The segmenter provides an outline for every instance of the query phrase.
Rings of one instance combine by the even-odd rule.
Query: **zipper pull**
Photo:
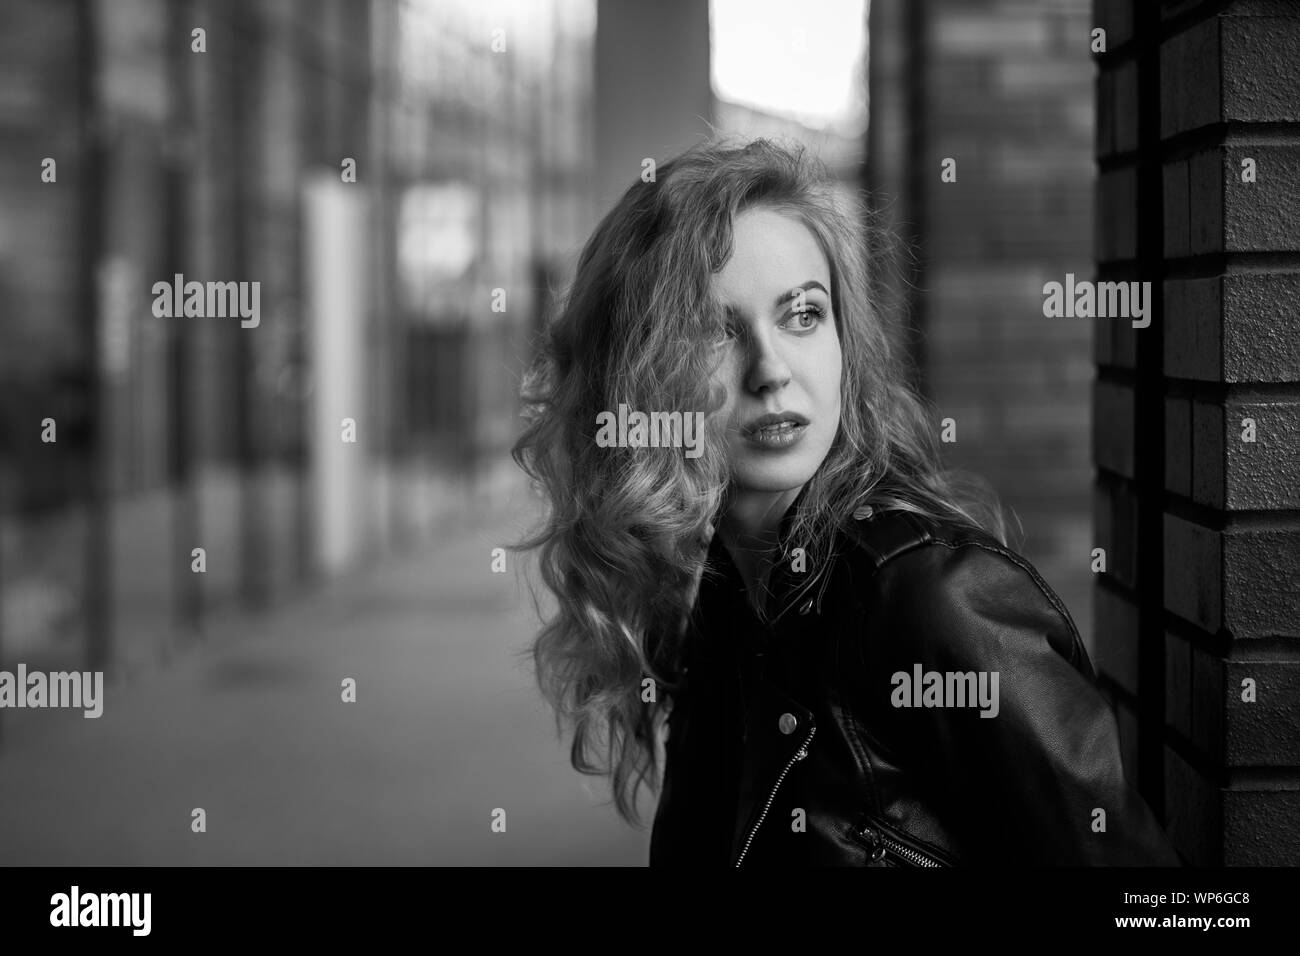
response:
[[[874,862],[878,862],[884,858],[886,851],[880,832],[868,825],[860,829],[860,835],[869,842],[871,846],[870,859]]]

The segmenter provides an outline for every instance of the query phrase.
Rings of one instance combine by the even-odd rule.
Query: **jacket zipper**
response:
[[[750,831],[740,854],[735,864],[736,868],[740,867],[752,843],[772,804],[782,782],[795,763],[804,759],[808,756],[808,748],[815,733],[816,728],[814,724],[799,749],[786,764],[769,794],[767,800],[759,817]]]
[[[887,852],[901,859],[906,863],[915,867],[942,867],[946,865],[886,834],[882,827],[874,823],[868,823],[858,829],[859,835],[870,843],[873,849],[873,859],[879,859]]]

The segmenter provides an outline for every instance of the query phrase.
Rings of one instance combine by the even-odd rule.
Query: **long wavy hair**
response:
[[[582,773],[609,776],[618,815],[640,827],[637,794],[643,783],[658,792],[662,770],[658,735],[680,675],[682,642],[705,566],[712,528],[729,503],[724,423],[714,417],[726,393],[710,383],[725,325],[710,283],[732,254],[732,222],[745,209],[761,206],[793,216],[814,234],[830,266],[832,307],[842,351],[841,418],[831,449],[804,489],[787,537],[800,543],[812,570],[829,567],[838,528],[869,509],[900,509],[975,526],[1006,543],[1006,525],[996,497],[981,479],[941,468],[935,414],[909,383],[914,368],[902,344],[903,323],[884,290],[897,287],[900,246],[861,191],[845,190],[801,146],[759,139],[743,144],[716,139],[689,149],[632,185],[604,217],[582,250],[572,279],[522,381],[525,427],[511,454],[550,506],[538,530],[510,550],[538,549],[539,572],[558,605],[528,650],[542,695],[555,710],[558,734],[572,726],[571,764]],[[621,402],[638,411],[705,412],[699,457],[657,447],[604,447],[596,441],[598,413],[617,410]]]

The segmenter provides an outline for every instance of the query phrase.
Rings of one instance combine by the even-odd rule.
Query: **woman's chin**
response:
[[[766,493],[781,493],[804,484],[813,476],[815,468],[791,466],[780,466],[770,465],[766,467],[750,467],[737,470],[733,477],[733,483],[737,490]]]

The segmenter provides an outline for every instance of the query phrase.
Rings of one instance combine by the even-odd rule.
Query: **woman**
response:
[[[1115,720],[1092,683],[1092,669],[1067,610],[1027,562],[1008,547],[998,507],[967,494],[940,468],[934,418],[906,384],[902,354],[869,287],[863,262],[882,263],[882,235],[800,150],[758,140],[740,148],[715,142],[691,149],[630,188],[593,233],[523,389],[529,423],[513,454],[552,505],[543,529],[519,547],[540,547],[540,569],[559,606],[531,648],[541,691],[574,730],[571,759],[577,770],[610,775],[618,813],[635,824],[640,785],[660,791],[649,853],[651,865],[889,865],[1178,864],[1178,859],[1145,804],[1123,779]],[[670,429],[626,428],[634,413],[703,427],[692,448]]]

